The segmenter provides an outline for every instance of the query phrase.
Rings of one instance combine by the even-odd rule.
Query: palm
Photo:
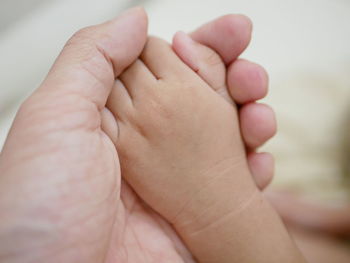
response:
[[[191,255],[187,251],[178,237],[169,224],[142,202],[132,190],[123,182],[118,214],[119,215],[114,226],[114,233],[107,263],[122,262],[140,262],[146,259],[149,262],[193,262]]]
[[[105,170],[105,178],[100,181],[104,186],[95,189],[106,189],[112,187],[109,191],[117,194],[112,197],[111,202],[100,206],[106,208],[105,211],[101,210],[100,213],[111,216],[115,222],[104,227],[108,228],[102,232],[112,233],[108,246],[107,258],[106,262],[110,263],[123,262],[140,262],[146,259],[150,262],[192,262],[192,258],[171,226],[160,216],[144,203],[120,176],[119,163],[117,157],[117,153],[113,147],[113,150],[109,149],[105,149],[105,153],[98,156],[99,161],[91,162],[104,164],[105,160],[111,160],[111,165],[115,164],[115,169],[110,170],[106,170],[101,165],[101,171]],[[112,144],[107,135],[102,137],[107,141],[102,143],[101,147]],[[113,181],[117,183],[108,185],[109,177],[114,177]],[[96,236],[100,235],[102,229],[96,229]],[[116,214],[110,214],[112,210]],[[92,163],[88,161],[81,163]],[[113,174],[109,173],[113,170]]]
[[[108,234],[104,237],[110,239],[105,249],[108,249],[106,263],[127,262],[140,262],[147,258],[149,262],[192,262],[192,258],[171,226],[160,216],[156,213],[143,202],[121,177],[117,152],[108,136],[98,128],[96,137],[102,138],[100,147],[101,151],[97,151],[98,155],[91,160],[83,161],[80,163],[95,164],[95,168],[91,167],[87,168],[87,170],[97,169],[92,176],[95,175],[95,179],[102,185],[96,184],[94,192],[104,200],[97,209],[100,211],[90,213],[97,215],[96,221],[101,222],[98,217],[104,217],[105,222],[112,222],[105,225],[95,224],[99,227],[95,229],[96,239],[103,233]],[[85,145],[93,140],[89,139],[81,143]],[[98,191],[102,189],[108,190],[104,193]],[[113,193],[112,195],[105,195],[105,193]],[[110,164],[106,163],[106,159],[110,161]],[[106,167],[114,167],[111,169],[106,169]],[[102,165],[98,168],[96,164]],[[100,229],[101,226],[106,229]]]
[[[0,177],[0,186],[7,187],[18,200],[10,200],[12,208],[7,215],[12,220],[21,217],[20,227],[25,227],[32,236],[35,232],[39,238],[31,240],[31,244],[25,243],[16,247],[18,256],[24,250],[28,250],[28,245],[42,247],[41,254],[31,255],[33,261],[40,262],[48,247],[55,243],[54,251],[60,251],[60,262],[100,262],[104,260],[109,263],[120,262],[138,262],[146,258],[151,262],[160,262],[166,260],[172,262],[188,262],[185,250],[179,239],[169,225],[143,203],[121,178],[117,152],[110,138],[102,131],[100,115],[95,106],[83,99],[77,97],[71,106],[63,101],[54,103],[41,99],[40,92],[32,98],[35,102],[30,103],[20,111],[1,155],[0,161],[1,173],[9,176]],[[32,210],[31,214],[18,214],[22,206],[27,207]],[[11,234],[11,241],[16,243],[25,237]],[[22,175],[27,175],[25,180],[19,179]],[[65,249],[68,245],[73,250]],[[75,97],[71,93],[70,98]]]

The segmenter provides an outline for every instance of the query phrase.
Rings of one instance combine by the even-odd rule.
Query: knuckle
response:
[[[100,43],[103,42],[105,37],[102,33],[96,30],[96,26],[92,26],[81,29],[75,33],[73,35],[66,44],[64,49],[66,54],[68,54],[74,62],[76,64],[86,71],[92,76],[99,82],[104,82],[97,76],[99,75],[95,73],[97,70],[101,71],[105,71],[110,70],[105,61],[109,59],[104,50],[103,45]]]

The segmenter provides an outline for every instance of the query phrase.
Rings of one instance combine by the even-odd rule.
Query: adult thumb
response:
[[[57,141],[63,138],[57,138],[57,131],[75,128],[79,128],[95,130],[100,121],[100,112],[104,107],[115,80],[121,72],[136,60],[141,53],[147,40],[147,15],[142,8],[137,7],[129,10],[112,20],[102,24],[85,28],[75,33],[65,46],[42,84],[22,105],[17,115],[4,146],[0,154],[0,166],[4,163],[10,164],[9,157],[16,164],[20,158],[19,153],[27,153],[22,149],[36,145],[35,149],[45,152],[51,143],[44,141],[53,138]],[[50,132],[54,132],[55,136],[50,136]],[[38,147],[39,143],[43,148]]]
[[[54,94],[58,95],[63,94],[68,95],[72,93],[77,96],[80,96],[96,104],[98,108],[104,107],[109,94],[115,80],[122,71],[135,61],[142,51],[147,39],[147,16],[144,10],[139,7],[128,10],[115,19],[102,24],[85,28],[77,32],[73,36],[67,43],[51,69],[47,77],[36,93]]]

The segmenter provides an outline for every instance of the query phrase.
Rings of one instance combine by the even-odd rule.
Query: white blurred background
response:
[[[240,13],[248,15],[254,22],[253,42],[242,57],[263,64],[270,74],[270,94],[266,101],[276,109],[279,125],[279,132],[276,138],[263,148],[275,154],[277,162],[276,186],[303,193],[311,198],[340,202],[348,199],[347,188],[342,179],[342,169],[344,139],[350,132],[345,126],[345,122],[350,116],[350,1],[344,0],[161,0],[0,0],[0,148],[4,140],[19,104],[34,89],[39,85],[67,39],[79,28],[106,20],[113,17],[130,6],[143,5],[149,13],[150,21],[150,33],[170,40],[173,34],[179,30],[190,31],[207,21],[227,13]]]

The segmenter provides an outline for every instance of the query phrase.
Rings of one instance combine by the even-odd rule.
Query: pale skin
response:
[[[0,157],[0,209],[1,213],[0,230],[0,260],[7,262],[100,262],[137,262],[146,258],[151,262],[192,262],[196,252],[197,241],[188,240],[185,246],[169,223],[146,206],[121,180],[118,155],[114,144],[115,140],[108,130],[113,131],[113,119],[108,123],[107,99],[113,87],[114,80],[140,55],[146,41],[147,31],[147,19],[142,9],[135,9],[110,22],[80,31],[68,43],[42,85],[21,107]],[[266,83],[254,84],[245,81],[246,68],[263,75],[261,67],[245,62],[236,63],[236,59],[249,42],[250,29],[243,26],[247,21],[236,17],[242,23],[235,30],[249,31],[244,39],[235,38],[236,48],[231,50],[209,34],[211,30],[224,36],[231,25],[215,21],[194,32],[192,36],[195,40],[212,48],[222,57],[229,69],[227,76],[230,94],[235,100],[235,94],[241,98],[237,101],[248,110],[240,111],[241,129],[245,144],[248,148],[255,149],[274,133],[260,136],[247,132],[254,119],[254,110],[249,110],[249,103],[264,96]],[[269,155],[252,152],[248,155],[248,163],[258,186],[262,187],[271,179],[272,163]],[[238,127],[237,115],[235,125],[231,119],[228,124]],[[260,119],[272,119],[270,113]],[[253,102],[254,107],[266,107]],[[213,247],[210,253],[216,253]],[[266,129],[273,131],[274,127]]]

